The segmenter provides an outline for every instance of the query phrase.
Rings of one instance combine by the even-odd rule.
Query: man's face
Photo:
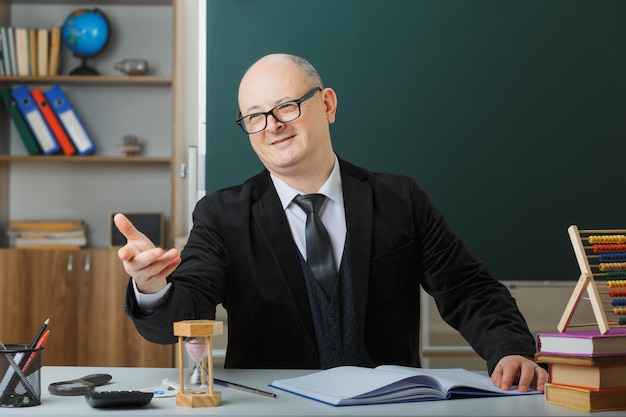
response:
[[[329,124],[333,122],[336,102],[332,90],[328,89],[318,92],[301,104],[301,116],[287,123],[279,122],[270,114],[267,118],[267,127],[260,132],[249,135],[252,147],[257,155],[268,170],[280,176],[298,175],[315,168],[316,161],[333,151],[330,142]],[[248,72],[241,83],[239,93],[239,104],[242,115],[268,111],[285,102],[299,99],[315,86],[308,83],[294,64],[284,58],[257,62]],[[331,100],[327,98],[330,94]]]

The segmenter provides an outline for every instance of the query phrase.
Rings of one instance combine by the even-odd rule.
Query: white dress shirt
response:
[[[336,270],[340,266],[345,243],[346,231],[346,225],[341,178],[337,157],[335,155],[335,162],[334,167],[328,179],[317,192],[327,197],[318,214],[328,232],[334,256]],[[298,194],[306,194],[293,188],[272,174],[271,176],[289,223],[294,240],[303,257],[306,261],[306,249],[305,234],[306,214],[293,200]]]

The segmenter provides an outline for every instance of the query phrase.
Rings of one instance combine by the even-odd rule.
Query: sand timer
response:
[[[184,339],[185,350],[194,362],[194,364],[190,371],[187,375],[185,381],[185,388],[193,394],[204,394],[208,393],[209,385],[209,373],[206,365],[208,353],[208,344],[205,337],[199,337],[189,337]]]
[[[221,402],[221,392],[213,390],[213,363],[211,341],[211,336],[223,334],[223,325],[221,321],[207,320],[187,320],[174,323],[174,335],[178,336],[178,359],[179,375],[181,391],[176,395],[176,405],[186,407],[203,407],[218,406]],[[194,365],[189,373],[185,377],[184,349],[194,361]]]

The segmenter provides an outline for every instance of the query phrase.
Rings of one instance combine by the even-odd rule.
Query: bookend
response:
[[[557,327],[558,331],[564,332],[570,327],[598,326],[601,334],[608,333],[611,324],[624,324],[624,319],[608,322],[601,298],[594,277],[604,277],[619,276],[626,277],[626,262],[613,262],[620,259],[626,261],[626,230],[617,229],[595,230],[579,230],[575,224],[568,228],[568,232],[581,273],[559,323]],[[575,325],[570,324],[572,318],[585,290],[587,292],[596,321],[596,323],[581,324]],[[626,287],[626,280],[620,280],[612,281],[608,280],[606,285],[610,288],[613,286]],[[626,309],[622,308],[613,309],[614,314],[626,314]],[[606,252],[598,249],[600,245],[609,248]],[[610,262],[603,263],[605,256]],[[621,294],[617,296],[625,296],[626,294]],[[595,249],[594,244],[599,244]],[[583,244],[583,239],[587,244]],[[612,305],[622,305],[614,303]]]
[[[208,320],[187,320],[174,323],[174,335],[178,337],[178,361],[180,385],[180,391],[176,396],[176,405],[178,406],[195,408],[200,407],[213,407],[221,405],[221,392],[214,391],[213,362],[211,336],[218,335],[223,333],[223,323],[220,321]],[[203,364],[208,370],[208,381],[202,381],[208,383],[208,388],[207,392],[199,393],[191,392],[185,384],[184,337],[189,338],[200,338],[206,343],[208,352],[206,356],[203,360]]]

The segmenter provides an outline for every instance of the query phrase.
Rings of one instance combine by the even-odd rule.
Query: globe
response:
[[[73,75],[98,75],[97,71],[87,65],[87,58],[95,56],[103,51],[108,42],[110,33],[108,20],[105,14],[97,8],[92,9],[78,9],[71,13],[65,20],[62,26],[61,37],[64,44],[74,55],[82,60],[80,66],[70,72]]]

